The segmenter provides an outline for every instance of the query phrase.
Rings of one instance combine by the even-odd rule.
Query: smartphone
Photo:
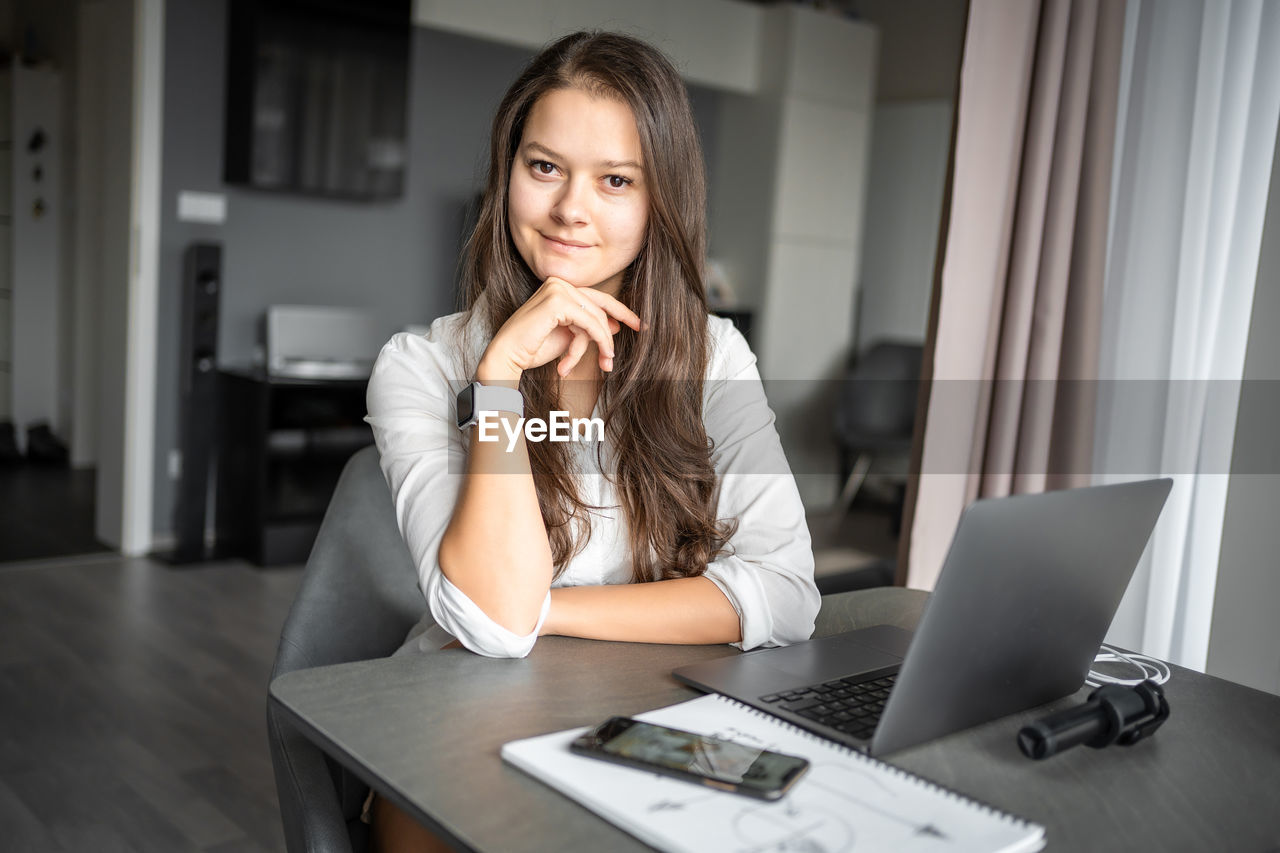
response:
[[[614,717],[573,740],[569,748],[574,752],[765,800],[779,800],[809,767],[809,762],[803,758],[739,744],[726,740],[646,723],[624,717]]]

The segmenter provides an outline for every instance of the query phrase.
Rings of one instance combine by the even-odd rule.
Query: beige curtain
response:
[[[1094,419],[1092,379],[1096,379],[1110,181],[1124,16],[1123,0],[971,0],[961,76],[951,180],[949,218],[926,351],[927,386],[913,482],[899,577],[915,588],[932,589],[961,512],[973,499],[1088,484]]]

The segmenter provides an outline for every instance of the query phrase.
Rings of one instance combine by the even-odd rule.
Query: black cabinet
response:
[[[305,562],[343,466],[355,451],[372,443],[372,432],[364,421],[366,380],[298,380],[270,378],[256,371],[225,370],[220,373],[220,444],[218,456],[217,508],[218,551],[221,556],[246,558],[264,566]]]

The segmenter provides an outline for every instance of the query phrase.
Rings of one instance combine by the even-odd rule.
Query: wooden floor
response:
[[[107,550],[94,536],[95,470],[24,464],[0,467],[0,562],[73,555]]]
[[[149,560],[102,555],[0,565],[0,850],[51,853],[59,851],[284,851],[265,730],[266,686],[280,628],[301,578],[301,569],[258,570],[236,561],[177,570]]]
[[[101,548],[92,538],[92,478],[34,469],[0,476],[0,493],[11,497],[0,517],[0,851],[46,853],[93,851],[206,851],[256,853],[285,850],[265,732],[266,687],[280,629],[301,579],[301,568],[261,570],[236,561],[177,569],[146,559],[125,559],[111,553],[8,562],[29,555]],[[874,508],[839,519],[810,518],[815,550],[826,570],[827,591],[879,584],[892,577],[892,518]],[[871,565],[877,558],[888,558],[888,570]]]

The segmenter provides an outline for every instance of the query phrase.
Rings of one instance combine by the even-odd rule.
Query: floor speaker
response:
[[[219,308],[222,274],[222,250],[219,244],[197,243],[189,246],[184,255],[180,357],[179,429],[182,464],[175,507],[175,548],[169,560],[174,563],[196,562],[207,558],[205,535],[209,485],[216,441],[218,394],[217,349]]]

